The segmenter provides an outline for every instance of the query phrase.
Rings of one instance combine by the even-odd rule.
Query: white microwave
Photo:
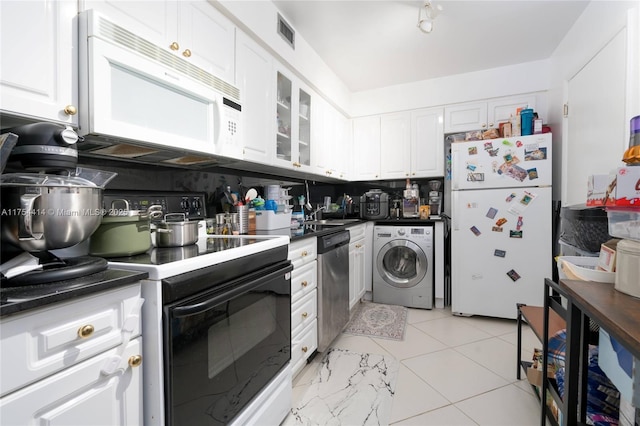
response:
[[[152,149],[240,158],[242,154],[241,137],[241,112],[239,89],[228,83],[136,35],[91,9],[79,14],[79,134],[102,140],[126,140]]]

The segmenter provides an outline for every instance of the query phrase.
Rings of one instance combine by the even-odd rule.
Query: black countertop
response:
[[[127,271],[116,269],[109,269],[89,275],[74,279],[51,283],[36,285],[28,285],[16,287],[0,287],[0,318],[34,309],[40,308],[50,304],[57,303],[135,283],[148,277],[147,273]]]

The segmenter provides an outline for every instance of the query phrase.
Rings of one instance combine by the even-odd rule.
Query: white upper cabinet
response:
[[[68,0],[54,1],[0,1],[0,49],[2,56],[0,67],[0,111],[7,113],[77,125],[78,88],[77,79],[77,60],[75,50],[77,34],[75,18],[77,14],[77,2]]]
[[[387,114],[380,116],[380,139],[381,177],[384,179],[393,179],[409,177],[410,173],[411,157],[411,118],[410,114],[406,112],[401,113]]]
[[[428,108],[417,110],[411,112],[411,178],[444,176],[444,151],[443,108]]]
[[[350,127],[350,123],[348,119],[325,100],[316,96],[315,107],[312,116],[313,123],[321,123],[314,126],[312,140],[313,140],[312,163],[313,167],[312,172],[315,174],[344,180],[348,179],[349,173],[347,160],[351,151]]]
[[[527,95],[512,96],[486,101],[474,102],[445,106],[444,112],[445,116],[444,121],[444,133],[451,133],[493,128],[498,128],[501,122],[507,122],[512,115],[515,115],[518,108],[531,108],[535,109],[536,99],[535,94],[525,94]]]
[[[116,23],[155,44],[164,48],[206,71],[230,83],[234,83],[235,45],[235,25],[206,1],[152,1],[90,0],[81,0],[80,4],[83,10],[93,9],[99,11]]]
[[[273,61],[270,54],[249,37],[240,31],[237,31],[237,47],[236,84],[240,91],[242,109],[243,137],[243,159],[263,164],[270,164],[275,154],[274,146],[272,142],[272,136],[276,128],[276,122],[273,117],[274,90],[273,79]]]
[[[355,180],[373,180],[380,179],[381,173],[381,154],[380,150],[381,142],[381,129],[380,116],[367,116],[353,119],[353,146],[356,162],[353,178]]]

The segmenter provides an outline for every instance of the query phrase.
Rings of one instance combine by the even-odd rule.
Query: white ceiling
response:
[[[443,7],[435,20],[433,33],[426,34],[417,29],[418,11],[425,1],[415,0],[275,0],[274,4],[297,33],[308,42],[352,92],[487,69],[549,58],[555,49],[588,4],[589,0],[527,0],[495,1],[473,0],[434,0],[431,5]]]

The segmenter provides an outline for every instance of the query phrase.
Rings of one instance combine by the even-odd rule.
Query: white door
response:
[[[551,187],[540,188],[512,188],[469,191],[453,191],[452,196],[451,250],[452,288],[452,309],[453,313],[482,315],[505,318],[516,318],[516,303],[542,305],[544,279],[552,276],[552,225]]]
[[[382,115],[380,119],[380,157],[381,177],[384,179],[401,179],[410,178],[411,152],[411,144],[410,113],[401,112],[403,113],[388,114]]]
[[[443,126],[443,108],[428,108],[414,111],[411,112],[411,177],[432,177],[444,175],[444,149]]]
[[[452,170],[452,190],[512,187],[545,186],[552,184],[551,133],[528,136],[455,143],[451,144]]]

